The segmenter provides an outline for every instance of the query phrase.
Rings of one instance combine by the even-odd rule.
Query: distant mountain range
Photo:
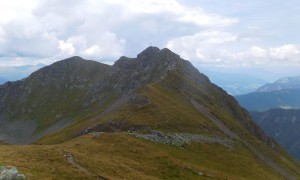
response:
[[[240,105],[250,111],[264,111],[270,109],[277,108],[290,109],[297,108],[295,109],[300,108],[300,89],[283,89],[285,90],[281,90],[266,92],[255,92],[243,95],[241,95],[235,96]]]
[[[289,153],[300,160],[300,110],[292,109],[273,109],[263,112],[250,112],[252,117],[263,130],[269,135],[276,139],[280,144],[284,146]]]
[[[278,80],[272,83],[266,84],[263,86],[257,89],[256,92],[265,92],[276,91],[290,89],[300,89],[300,76],[296,76],[298,77],[289,77],[281,78]]]
[[[300,167],[284,150],[278,143],[264,133],[252,120],[248,112],[243,109],[232,96],[228,95],[223,89],[210,82],[207,76],[201,73],[190,63],[168,49],[161,49],[154,47],[149,47],[133,58],[121,56],[112,66],[93,61],[86,60],[76,56],[55,63],[37,70],[29,76],[21,80],[13,82],[8,82],[0,86],[0,142],[16,144],[35,144],[20,146],[5,146],[4,151],[0,151],[0,162],[20,165],[23,173],[30,179],[40,179],[44,177],[51,179],[205,179],[300,179]]]
[[[245,74],[222,72],[206,70],[202,70],[209,78],[212,82],[221,87],[228,93],[232,95],[237,95],[246,94],[254,91],[258,88],[267,83],[268,82],[264,80],[256,77]]]
[[[281,78],[273,83],[266,84],[257,89],[256,91],[251,93],[240,95],[235,96],[241,106],[245,108],[250,111],[264,111],[270,109],[276,108],[289,109],[300,108],[300,76],[298,77],[293,77]]]
[[[287,151],[295,157],[300,159],[300,110],[296,110],[300,108],[300,77],[295,77],[281,78],[273,83],[266,84],[256,90],[255,92],[243,95],[235,96],[241,106],[245,108],[250,112],[252,117],[257,123],[267,134],[271,136],[287,149]]]

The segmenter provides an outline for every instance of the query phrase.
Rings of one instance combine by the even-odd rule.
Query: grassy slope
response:
[[[95,178],[81,171],[73,165],[69,163],[64,155],[69,151],[73,154],[77,162],[94,173],[112,179],[160,179],[165,178],[206,179],[207,175],[223,179],[283,179],[277,174],[260,162],[242,145],[238,143],[235,148],[231,150],[220,145],[208,143],[203,144],[195,143],[187,145],[182,148],[166,145],[157,144],[136,138],[130,135],[121,133],[109,134],[104,133],[98,137],[92,134],[82,136],[61,144],[51,145],[28,145],[24,146],[4,145],[0,145],[0,160],[1,164],[11,165],[15,166],[30,179],[61,179],[93,179]],[[197,175],[198,172],[203,172],[204,176]],[[247,163],[247,168],[244,167]]]
[[[230,179],[245,177],[252,179],[274,179],[279,178],[278,174],[265,165],[261,162],[239,142],[233,151],[226,149],[221,146],[212,144],[192,144],[187,146],[188,151],[164,145],[160,145],[130,138],[130,141],[151,144],[146,147],[153,150],[162,148],[164,152],[173,153],[172,160],[176,162],[175,168],[178,176],[183,176],[190,177],[190,173],[186,172],[185,168],[179,167],[183,162],[189,166],[195,165],[196,169],[192,171],[201,171],[206,170],[207,173],[216,175],[223,178],[227,177]],[[173,92],[166,93],[164,89],[156,85],[148,87],[141,92],[151,99],[151,103],[141,108],[134,108],[127,104],[122,106],[115,111],[105,117],[100,118],[89,122],[92,124],[98,122],[104,122],[110,119],[126,119],[126,123],[131,124],[148,124],[154,128],[164,131],[190,132],[211,135],[216,135],[223,136],[211,122],[196,111],[187,103],[179,103],[185,101],[175,96]],[[148,150],[140,149],[134,144],[125,139],[130,137],[120,135],[107,135],[112,139],[108,141],[113,145],[103,145],[103,147],[112,147],[104,153],[100,153],[96,147],[101,145],[88,144],[92,142],[85,139],[79,140],[72,140],[67,144],[74,143],[74,141],[79,141],[87,144],[84,146],[75,146],[68,150],[74,153],[80,151],[78,158],[82,158],[82,162],[96,173],[110,177],[114,177],[114,173],[116,173],[124,168],[132,169],[126,166],[128,158],[132,152],[124,151],[130,143],[130,148],[137,149],[133,151],[140,155],[129,162],[135,164],[136,168],[142,164],[138,162],[143,161],[145,165],[156,168],[162,166],[155,160],[151,161],[147,158]],[[290,158],[286,153],[283,157],[279,157],[263,144],[256,140],[246,133],[254,145],[274,160],[279,163],[292,174],[297,174],[299,168]],[[118,155],[120,164],[126,163],[123,168],[123,165],[113,166],[114,161],[111,165],[115,171],[105,174],[101,167],[97,166],[99,160],[102,164],[101,158],[109,159]],[[67,134],[73,132],[83,125],[79,123],[70,128],[71,130],[56,134],[43,139],[38,143],[52,143],[61,138]],[[149,176],[154,173],[160,178],[166,177],[172,175],[165,172],[157,172],[146,169],[138,173],[141,177],[146,178],[145,173],[147,172]],[[87,146],[95,148],[94,152],[86,152]],[[169,157],[161,161],[170,162]],[[136,178],[136,175],[131,175],[127,178]],[[171,126],[165,126],[167,120]],[[98,143],[104,143],[100,138]],[[171,102],[174,106],[168,106]],[[243,127],[237,127],[242,131]],[[110,167],[106,171],[112,171]],[[119,140],[120,137],[127,138]],[[151,148],[152,144],[156,148]]]
[[[167,91],[158,84],[150,85],[139,92],[150,100],[150,103],[141,107],[130,104],[126,102],[122,104],[117,108],[110,112],[103,115],[101,113],[104,109],[98,111],[99,115],[92,114],[96,117],[91,120],[86,120],[92,117],[88,115],[89,118],[83,118],[72,126],[64,129],[57,133],[49,135],[37,142],[40,144],[51,144],[63,142],[73,137],[79,130],[94,124],[105,123],[111,120],[124,123],[128,125],[147,125],[155,129],[167,132],[186,132],[210,135],[218,135],[223,136],[220,130],[208,119],[202,115],[195,109],[191,105],[187,100],[181,98],[171,91]]]
[[[79,121],[74,125],[58,133],[46,137],[39,141],[40,144],[51,144],[65,141],[71,138],[78,131],[83,127],[87,127],[93,124],[104,123],[111,120],[122,122],[129,125],[148,125],[155,129],[167,132],[186,132],[204,134],[209,136],[212,135],[225,136],[214,124],[195,109],[184,96],[177,94],[181,93],[179,89],[168,87],[170,86],[174,87],[174,84],[166,84],[157,83],[149,85],[142,89],[139,93],[147,97],[151,102],[144,106],[138,107],[128,103],[124,103],[109,113],[97,117],[92,120],[86,121]],[[225,109],[218,108],[211,103],[206,103],[205,106],[210,108],[213,114],[222,120],[229,128],[233,130],[254,147],[292,174],[299,176],[299,167],[282,149],[279,156],[263,143],[259,141],[255,138],[238,122],[236,118]],[[219,159],[211,156],[209,162],[201,163],[205,168],[212,168],[215,173],[223,172],[222,176],[233,171],[233,175],[242,176],[253,176],[250,172],[249,168],[259,169],[263,167],[269,170],[264,170],[263,175],[267,176],[275,173],[256,159],[256,157],[246,150],[243,145],[239,145],[238,149],[234,149],[240,153],[236,159],[243,159],[233,168],[237,162],[229,161],[236,152],[230,152],[225,156],[222,157],[222,161],[218,162]],[[201,148],[194,151],[199,153],[203,147],[206,147],[205,154],[211,153],[217,155],[224,151],[211,145],[204,146],[194,145]],[[200,102],[207,102],[204,96],[198,96]],[[250,161],[254,161],[254,167],[248,166]],[[245,166],[246,163],[248,167],[241,171],[240,166]],[[195,156],[189,160],[202,158]],[[122,156],[127,157],[125,151]],[[215,94],[216,97],[221,94]],[[216,165],[221,162],[221,165]],[[231,167],[227,169],[224,167]],[[177,154],[175,157],[179,157]],[[203,89],[198,87],[196,88]]]
[[[11,92],[13,92],[15,87],[17,91],[16,95],[12,93],[8,97],[8,104],[5,105],[8,112],[4,112],[8,119],[13,120],[21,120],[35,121],[37,124],[37,133],[42,132],[57,122],[63,120],[72,120],[80,118],[90,112],[105,106],[106,102],[115,95],[108,90],[102,90],[102,92],[93,97],[94,94],[89,92],[90,85],[96,82],[102,74],[105,74],[110,66],[93,61],[85,60],[67,60],[63,61],[57,62],[49,66],[47,66],[35,72],[28,77],[17,83],[14,83],[13,87],[7,89]],[[92,102],[92,98],[97,100]]]

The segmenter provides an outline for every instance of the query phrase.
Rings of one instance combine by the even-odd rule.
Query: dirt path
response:
[[[258,151],[250,144],[239,137],[239,135],[234,132],[227,127],[221,120],[216,117],[206,108],[205,107],[194,100],[190,99],[191,102],[196,109],[203,114],[208,118],[222,131],[229,136],[235,139],[242,141],[245,145],[247,147],[256,155],[258,159],[259,159],[269,166],[273,168],[275,171],[279,173],[286,178],[290,180],[292,180],[297,179],[291,175],[282,168],[280,167],[271,160],[264,155]]]
[[[108,180],[108,178],[106,178],[95,173],[81,165],[76,161],[74,155],[71,153],[66,151],[61,148],[57,147],[54,148],[60,153],[64,154],[67,159],[68,162],[76,167],[80,170],[84,172],[88,175],[95,177],[95,179],[102,180]]]
[[[66,152],[66,156],[69,163],[70,163],[79,169],[87,174],[92,176],[96,178],[97,179],[102,180],[106,180],[108,179],[104,177],[96,174],[84,167],[77,162],[74,157],[72,153],[68,152]]]

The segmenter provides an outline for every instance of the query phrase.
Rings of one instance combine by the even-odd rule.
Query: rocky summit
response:
[[[133,58],[121,56],[112,66],[89,60],[85,60],[77,56],[66,59],[45,67],[33,73],[28,77],[22,80],[14,82],[8,82],[0,86],[0,141],[6,144],[0,146],[4,149],[0,153],[0,162],[13,163],[18,157],[32,167],[25,167],[21,164],[15,163],[22,167],[22,172],[30,178],[48,177],[54,179],[156,179],[182,178],[187,179],[204,178],[251,179],[295,179],[300,177],[299,165],[271,138],[266,135],[252,120],[248,112],[240,106],[235,99],[210,81],[207,76],[201,73],[190,63],[168,49],[160,49],[156,47],[149,47]],[[8,145],[7,144],[28,144],[22,146]]]

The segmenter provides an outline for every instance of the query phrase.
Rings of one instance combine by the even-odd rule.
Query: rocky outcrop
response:
[[[234,141],[225,138],[217,137],[210,137],[202,135],[197,134],[183,133],[164,133],[159,131],[151,130],[150,132],[146,133],[139,133],[138,131],[132,132],[130,133],[139,138],[145,139],[150,141],[164,144],[168,144],[176,146],[181,146],[192,142],[205,143],[217,143],[222,145],[228,148],[232,149],[234,145]]]
[[[15,167],[11,166],[0,166],[0,180],[25,180],[26,178],[27,177],[19,172],[18,171]]]

